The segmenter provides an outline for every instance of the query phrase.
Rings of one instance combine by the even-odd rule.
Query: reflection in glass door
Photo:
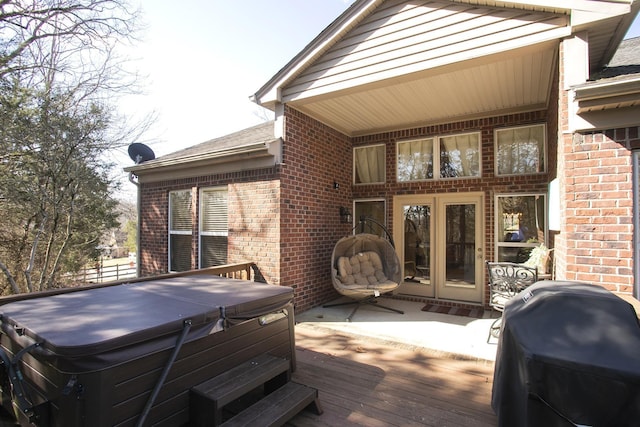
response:
[[[446,206],[446,235],[445,239],[446,243],[446,267],[445,280],[450,283],[454,284],[474,286],[475,282],[475,205],[471,204],[452,204]]]
[[[481,302],[482,278],[482,218],[480,214],[481,198],[470,195],[466,196],[452,196],[439,199],[438,208],[440,213],[437,227],[444,232],[439,235],[438,245],[442,250],[443,256],[438,263],[441,273],[438,279],[437,293],[439,298],[472,302]]]
[[[405,291],[412,289],[411,293],[426,296],[434,296],[435,294],[431,277],[431,241],[432,229],[431,225],[432,217],[432,209],[430,204],[403,205],[403,220],[404,232],[403,237],[404,285]]]
[[[484,275],[482,249],[484,245],[482,202],[483,193],[466,193],[460,194],[426,195],[401,195],[394,197],[393,220],[396,249],[402,261],[404,274],[402,283],[397,293],[435,298],[476,303],[481,303]]]

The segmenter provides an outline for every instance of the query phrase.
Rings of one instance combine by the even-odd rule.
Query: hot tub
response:
[[[158,279],[45,296],[33,295],[0,305],[0,346],[5,369],[0,383],[2,406],[22,413],[21,418],[33,417],[38,425],[65,426],[136,426],[144,412],[148,424],[167,425],[183,425],[189,422],[189,389],[258,355],[266,353],[290,360],[291,370],[295,370],[293,295],[292,288],[213,276],[196,275]]]

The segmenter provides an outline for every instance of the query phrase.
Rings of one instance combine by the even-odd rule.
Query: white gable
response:
[[[577,37],[586,40],[581,59],[581,79],[598,70],[610,59],[640,6],[630,0],[532,0],[518,1],[484,0],[358,0],[255,94],[253,100],[281,114],[286,104],[350,136],[361,135],[422,125],[473,119],[493,115],[542,110],[549,106],[551,85],[558,70],[558,51],[561,42]]]
[[[320,95],[410,74],[555,39],[567,34],[568,16],[509,9],[500,9],[456,4],[440,1],[423,1],[419,2],[387,1],[344,37],[316,62],[282,90],[282,100],[286,102]]]

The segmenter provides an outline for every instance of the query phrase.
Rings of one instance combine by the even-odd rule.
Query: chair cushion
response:
[[[387,279],[386,275],[384,274],[382,262],[378,253],[371,251],[359,253],[350,257],[339,257],[337,262],[338,274],[338,278],[345,287],[351,289],[363,288],[368,289],[377,289],[383,291],[395,288],[397,284]]]

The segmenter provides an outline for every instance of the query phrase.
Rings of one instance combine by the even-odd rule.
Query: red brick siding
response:
[[[566,253],[564,279],[598,284],[614,292],[629,293],[633,292],[633,206],[631,148],[637,142],[638,128],[626,128],[597,132],[576,134],[566,140],[567,144],[565,151],[566,219],[565,229]]]
[[[198,268],[198,221],[197,212],[199,189],[228,185],[229,211],[229,241],[228,262],[255,261],[259,272],[269,283],[276,283],[279,276],[278,261],[279,248],[276,237],[278,221],[279,193],[278,167],[255,170],[141,184],[140,223],[141,228],[140,241],[141,275],[146,276],[168,272],[168,196],[170,191],[185,189],[192,189],[194,197],[194,222],[192,238],[192,268]]]
[[[140,194],[139,209],[139,220],[140,224],[139,235],[139,260],[142,276],[147,276],[167,272],[168,248],[168,192],[165,188],[141,184],[139,190]]]
[[[556,278],[563,280],[577,280],[600,285],[611,291],[622,293],[633,293],[633,206],[631,149],[640,148],[639,127],[579,133],[570,133],[569,128],[569,105],[571,93],[567,90],[559,90],[559,122],[561,129],[558,153],[558,174],[561,192],[560,208],[563,213],[561,231],[555,238]],[[564,46],[561,42],[559,64],[563,64]],[[560,69],[558,81],[563,82],[563,71]]]
[[[557,130],[550,125],[545,110],[511,115],[507,115],[424,127],[354,138],[354,146],[382,143],[386,143],[386,183],[377,185],[358,185],[353,188],[353,198],[385,198],[387,207],[387,219],[390,230],[393,234],[391,221],[394,195],[437,194],[477,192],[484,192],[485,196],[485,259],[492,260],[494,256],[494,195],[502,193],[522,193],[541,192],[546,193],[548,189],[549,173],[516,176],[496,177],[494,171],[494,129],[499,128],[539,123],[547,123],[547,135],[549,150],[555,149],[556,144],[555,137]],[[396,142],[407,139],[423,137],[437,136],[478,131],[481,133],[482,163],[482,176],[478,178],[446,179],[441,180],[401,183],[396,181]],[[485,287],[485,302],[488,296],[488,287]]]
[[[330,277],[331,256],[335,243],[350,232],[350,225],[340,224],[339,206],[351,207],[351,192],[352,156],[350,139],[344,135],[287,106],[285,112],[284,159],[281,178],[281,284],[294,287],[296,309],[302,311],[322,303],[336,296]],[[339,189],[334,189],[334,182],[339,183]]]
[[[340,224],[339,206],[351,207],[353,198],[383,198],[387,201],[388,215],[391,219],[392,197],[396,194],[440,193],[482,191],[486,194],[486,252],[489,260],[493,255],[493,197],[496,192],[505,193],[546,192],[549,174],[508,177],[494,177],[494,128],[544,122],[547,114],[542,111],[425,127],[355,138],[353,142],[346,136],[287,106],[285,110],[284,163],[278,168],[155,183],[143,184],[141,252],[143,275],[167,272],[167,244],[168,194],[170,190],[229,185],[229,262],[248,260],[257,262],[259,270],[269,284],[292,286],[295,290],[296,309],[302,311],[327,301],[336,296],[330,277],[330,259],[335,242],[350,232],[350,224]],[[395,142],[404,138],[457,133],[480,130],[482,136],[483,164],[483,178],[444,180],[414,183],[397,183],[395,179]],[[384,142],[387,148],[387,182],[382,185],[352,186],[353,161],[352,146]],[[194,228],[193,264],[197,262],[197,217]],[[548,128],[550,145],[556,130]],[[340,184],[336,190],[333,182]]]
[[[229,214],[229,263],[245,261],[251,261],[256,263],[263,278],[268,284],[280,285],[279,269],[280,257],[279,249],[280,219],[279,207],[280,203],[280,185],[279,180],[267,180],[229,184],[228,210]]]

